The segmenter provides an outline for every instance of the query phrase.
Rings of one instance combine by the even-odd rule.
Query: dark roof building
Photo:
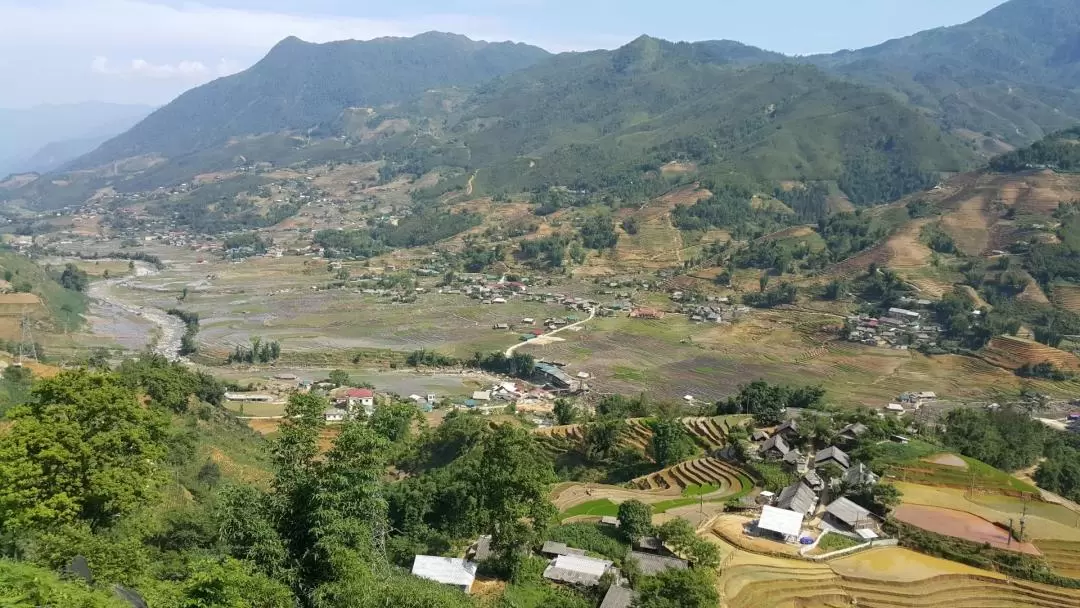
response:
[[[855,530],[872,526],[875,518],[870,511],[848,499],[842,497],[828,505],[825,510],[826,519],[832,524],[843,529]]]
[[[835,446],[831,446],[820,451],[815,455],[815,467],[822,466],[830,462],[834,462],[844,470],[848,469],[851,465],[850,458],[845,452]]]
[[[552,556],[575,555],[582,556],[587,552],[583,549],[570,548],[564,543],[550,541],[546,541],[541,549],[541,553]]]
[[[762,457],[768,458],[781,459],[788,454],[791,450],[787,443],[781,435],[777,434],[771,437],[760,446],[759,453]]]
[[[816,505],[817,497],[813,490],[808,486],[800,481],[783,489],[778,498],[776,507],[781,509],[795,512],[805,515],[811,513]]]
[[[782,435],[789,439],[799,434],[798,422],[793,419],[787,421],[774,430],[774,435]]]
[[[670,569],[686,570],[689,566],[687,561],[678,558],[634,551],[631,551],[627,557],[636,561],[642,573],[650,576],[655,575]]]
[[[612,585],[608,590],[599,608],[631,608],[637,596],[636,592],[623,586]]]
[[[854,423],[848,425],[837,434],[837,437],[849,441],[854,441],[870,430],[868,427],[862,423]]]

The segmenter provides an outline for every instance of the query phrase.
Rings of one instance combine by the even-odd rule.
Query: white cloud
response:
[[[214,77],[226,76],[240,71],[242,67],[238,62],[222,59],[212,68],[200,61],[190,60],[183,60],[173,64],[168,63],[158,64],[142,59],[133,59],[125,63],[114,63],[109,58],[102,56],[96,56],[91,63],[90,68],[93,73],[106,76],[135,77],[158,79],[178,79],[190,81],[202,82]]]
[[[356,17],[314,15],[232,9],[191,4],[175,7],[144,0],[59,0],[29,3],[19,0],[0,0],[0,48],[22,48],[41,45],[45,42],[54,47],[113,46],[119,44],[136,47],[160,47],[174,46],[197,47],[217,46],[266,50],[272,44],[291,34],[312,42],[411,35],[432,29],[460,32],[481,37],[500,37],[498,23],[490,19],[458,15],[426,15],[406,20],[369,19]]]

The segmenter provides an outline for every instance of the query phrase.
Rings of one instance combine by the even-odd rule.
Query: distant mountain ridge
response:
[[[914,105],[931,111],[946,128],[961,128],[981,134],[985,132],[1014,145],[1026,145],[1049,133],[1080,122],[1080,3],[1073,0],[1010,0],[968,23],[925,31],[864,49],[810,57],[803,59],[834,73],[890,91]]]
[[[474,85],[528,66],[549,56],[542,48],[516,43],[490,43],[473,41],[463,36],[431,32],[411,38],[382,38],[369,41],[344,41],[313,45],[292,36],[275,45],[263,59],[249,69],[190,90],[131,129],[75,163],[75,167],[86,168],[121,158],[150,154],[176,157],[225,143],[230,137],[307,129],[335,120],[345,108],[377,106],[408,101],[431,88]]]
[[[46,105],[22,109],[0,109],[0,178],[11,172],[48,171],[92,150],[103,141],[126,131],[154,110],[148,106],[87,102],[76,104]],[[82,140],[84,145],[74,146],[61,143]],[[42,162],[48,159],[56,159],[56,162]]]

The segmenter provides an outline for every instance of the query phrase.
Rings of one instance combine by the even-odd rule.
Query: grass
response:
[[[717,484],[707,484],[703,485],[690,485],[684,488],[682,494],[685,497],[696,497],[712,493],[718,491],[721,487]]]
[[[830,533],[825,535],[820,541],[816,548],[817,552],[824,554],[845,549],[859,545],[861,542],[857,540],[841,534]]]
[[[923,459],[932,455],[946,453],[942,449],[922,441],[913,441],[907,445],[889,444],[885,455],[875,459],[875,465],[885,465],[892,469],[893,473],[906,482],[964,488],[975,487],[980,489],[1001,490],[1038,494],[1038,489],[1034,486],[979,460],[958,455],[967,465],[966,469],[933,463]]]
[[[594,516],[598,517],[609,516],[617,516],[618,512],[618,505],[608,499],[597,499],[599,500],[590,501],[573,506],[562,513],[562,519],[579,516]]]
[[[613,560],[620,561],[626,556],[629,546],[622,534],[616,527],[589,523],[571,523],[553,527],[548,530],[546,540],[565,543],[571,547],[586,550],[589,555],[598,556]]]

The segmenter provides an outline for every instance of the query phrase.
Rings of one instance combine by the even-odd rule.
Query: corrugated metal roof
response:
[[[872,516],[870,511],[846,498],[842,497],[833,502],[826,507],[826,512],[835,518],[853,528],[858,527],[864,527],[872,523]]]
[[[554,559],[544,572],[544,577],[553,581],[591,586],[598,584],[601,578],[612,565],[610,561],[575,555],[561,555]]]

